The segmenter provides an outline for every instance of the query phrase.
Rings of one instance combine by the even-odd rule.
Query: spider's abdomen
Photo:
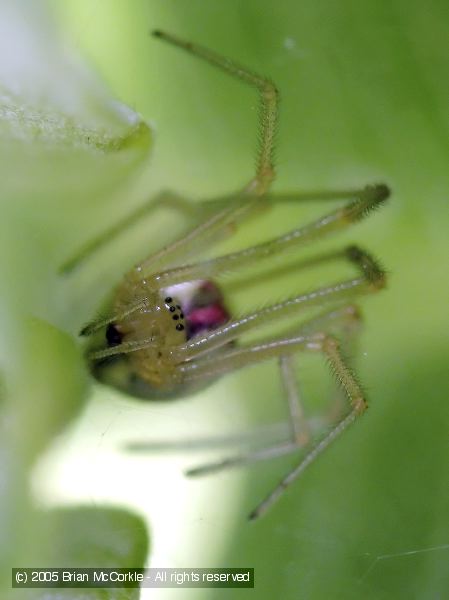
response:
[[[188,340],[197,335],[204,334],[215,329],[228,321],[230,317],[229,313],[224,304],[223,296],[218,286],[211,281],[203,280],[174,285],[164,291],[177,297],[180,303],[186,323],[186,335]]]

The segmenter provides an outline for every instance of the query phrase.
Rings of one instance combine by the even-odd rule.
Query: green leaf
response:
[[[34,533],[41,541],[43,548],[37,555],[25,555],[26,565],[43,568],[136,568],[143,567],[148,551],[148,543],[145,524],[142,519],[121,509],[109,508],[76,507],[54,510],[48,513],[35,515],[36,525]],[[26,591],[24,598],[31,600],[57,599],[66,600],[94,600],[98,599],[119,600],[133,600],[138,598],[140,593],[138,589],[34,589]],[[52,540],[50,546],[45,542],[48,537]]]
[[[129,185],[148,155],[151,139],[150,129],[139,115],[116,100],[74,49],[67,43],[46,10],[45,4],[3,0],[0,5],[0,171],[1,193],[0,246],[0,328],[0,378],[2,395],[0,401],[0,459],[2,478],[0,497],[0,563],[3,573],[29,556],[37,556],[59,536],[60,545],[70,547],[71,542],[55,524],[53,532],[39,540],[31,535],[37,526],[30,489],[30,471],[38,456],[81,410],[87,395],[87,379],[83,359],[74,337],[70,334],[73,298],[57,273],[57,266],[79,245],[80,231],[90,228],[92,213],[85,222],[73,218],[88,205],[92,208],[113,201],[116,191]],[[111,528],[111,554],[120,549],[112,544],[114,523],[120,524],[120,515],[109,513],[109,520],[90,519],[86,510],[83,514],[94,538]],[[130,558],[138,558],[131,543],[133,537],[131,528],[122,538],[129,543]],[[10,587],[9,574],[0,584],[2,598]],[[139,562],[143,564],[144,547],[140,544]],[[93,541],[85,538],[86,548]]]
[[[61,227],[61,215],[70,224],[72,215],[83,206],[107,203],[118,180],[123,185],[149,151],[150,134],[148,126],[137,114],[112,98],[101,83],[62,38],[41,5],[4,1],[0,7],[0,176],[2,183],[1,257],[0,269],[4,283],[0,300],[4,317],[1,355],[5,385],[11,397],[18,396],[18,404],[23,403],[22,426],[39,414],[39,434],[29,436],[26,445],[30,451],[42,448],[44,438],[59,430],[64,420],[63,411],[67,410],[67,419],[71,417],[73,398],[79,403],[84,394],[85,380],[71,340],[51,328],[57,325],[67,329],[70,299],[58,304],[56,300],[61,284],[54,269],[71,247],[70,233]],[[33,389],[34,400],[24,389]],[[39,402],[41,389],[46,392]],[[70,380],[79,382],[71,388]]]

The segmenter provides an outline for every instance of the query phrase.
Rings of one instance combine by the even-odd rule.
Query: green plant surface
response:
[[[445,2],[391,1],[241,1],[163,0],[104,3],[69,0],[49,3],[58,15],[60,32],[92,62],[118,98],[154,124],[156,135],[152,156],[139,180],[131,178],[146,152],[147,132],[130,133],[131,144],[93,153],[86,146],[85,126],[116,133],[101,106],[67,144],[47,144],[40,133],[34,143],[10,142],[19,120],[9,125],[4,178],[21,202],[3,202],[9,218],[2,219],[2,326],[2,379],[7,389],[12,369],[22,403],[23,431],[32,432],[36,422],[52,424],[26,436],[26,451],[32,459],[59,427],[33,413],[43,401],[65,397],[72,418],[88,394],[90,400],[80,420],[41,459],[32,477],[36,498],[50,506],[73,501],[118,502],[146,515],[152,535],[151,565],[161,567],[254,566],[257,598],[366,599],[444,598],[448,589],[449,525],[447,327],[448,127],[448,10]],[[80,326],[94,314],[127,267],[186,226],[176,211],[157,212],[64,280],[56,275],[57,267],[91,238],[161,189],[172,189],[196,200],[235,191],[252,175],[256,145],[257,98],[254,92],[189,57],[148,37],[152,28],[164,29],[212,48],[273,78],[282,92],[281,117],[278,134],[276,191],[349,187],[384,181],[394,190],[389,205],[353,229],[316,247],[316,251],[356,242],[372,250],[389,272],[388,290],[363,301],[364,327],[355,361],[371,403],[366,416],[322,456],[261,521],[248,523],[245,517],[298,458],[290,457],[193,481],[181,477],[183,468],[235,451],[226,447],[195,453],[190,441],[254,429],[260,432],[286,419],[276,365],[263,365],[223,379],[199,395],[173,404],[139,403],[88,381],[75,335]],[[292,266],[284,277],[246,288],[226,281],[235,315],[342,276],[345,268],[298,274]],[[324,212],[325,206],[282,206],[242,231],[223,250],[265,239]],[[309,412],[322,413],[329,383],[319,360],[298,363]],[[216,598],[218,591],[144,590],[142,597]],[[143,439],[151,453],[122,453],[123,446]],[[39,362],[33,362],[29,336],[38,344]]]
[[[148,544],[145,527],[141,518],[120,509],[86,506],[62,508],[34,515],[41,539],[46,536],[51,537],[51,545],[35,556],[25,554],[26,563],[49,569],[59,568],[69,570],[81,569],[94,567],[99,568],[125,569],[144,565],[148,551]],[[60,589],[27,589],[22,596],[26,599],[40,600],[137,600],[140,593],[139,589],[128,589],[112,588],[91,590],[83,588],[73,589],[68,588]]]
[[[71,226],[75,203],[76,211],[107,198],[135,172],[148,152],[151,136],[149,126],[132,110],[118,103],[81,60],[58,35],[57,27],[41,6],[4,0],[0,5],[0,177],[1,181],[0,268],[1,277],[0,310],[1,329],[0,356],[1,397],[0,436],[1,489],[0,496],[0,596],[19,598],[23,590],[11,590],[11,566],[38,566],[65,559],[72,565],[81,558],[74,550],[74,531],[89,552],[89,566],[96,566],[106,555],[100,551],[106,529],[111,541],[107,548],[110,563],[124,563],[123,549],[128,547],[132,566],[142,565],[147,551],[147,534],[144,522],[122,509],[107,510],[97,506],[93,520],[91,507],[67,509],[65,513],[42,512],[30,493],[30,473],[38,456],[81,410],[87,397],[87,379],[83,362],[70,328],[70,303],[59,296],[61,284],[57,269],[65,250],[79,239]],[[29,590],[23,595],[28,598],[50,598],[41,591]],[[57,598],[88,598],[77,593],[58,591]],[[124,529],[121,544],[114,543],[115,527]],[[77,516],[84,526],[74,528],[72,520]],[[91,592],[89,598],[105,598],[102,592]],[[137,596],[122,592],[121,598]]]

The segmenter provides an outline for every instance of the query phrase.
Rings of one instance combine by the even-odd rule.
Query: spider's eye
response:
[[[111,324],[109,324],[106,330],[106,337],[108,344],[109,347],[115,346],[121,344],[123,337],[122,335],[117,328],[112,322]]]

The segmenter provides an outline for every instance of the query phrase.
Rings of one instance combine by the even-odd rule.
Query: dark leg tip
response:
[[[257,509],[256,509],[249,513],[248,517],[247,517],[249,522],[253,522],[257,520],[259,516]]]
[[[382,200],[386,200],[391,194],[391,191],[389,187],[385,184],[379,184],[377,187],[379,195]]]
[[[358,246],[354,245],[351,245],[346,248],[346,254],[349,259],[355,261],[359,261],[364,255],[365,254]]]
[[[82,336],[87,336],[91,335],[92,331],[92,323],[88,323],[80,330],[79,335]]]
[[[382,183],[383,184],[376,184],[369,187],[374,198],[373,199],[378,202],[382,202],[389,198],[391,194],[391,190],[387,185]]]

